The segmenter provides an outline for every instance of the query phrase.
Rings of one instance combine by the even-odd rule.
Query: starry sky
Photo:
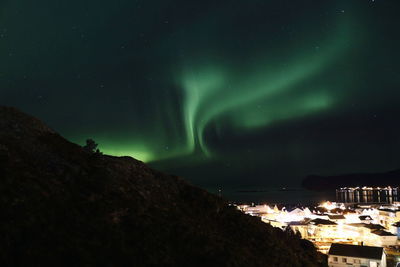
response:
[[[71,141],[81,144],[88,138],[94,138],[102,152],[114,155],[130,155],[164,171],[182,176],[191,182],[202,187],[297,186],[307,174],[333,175],[350,172],[376,172],[399,168],[400,134],[400,51],[399,0],[337,0],[327,1],[305,0],[206,0],[202,1],[174,0],[41,0],[2,0],[0,4],[0,104],[17,107],[40,118]]]

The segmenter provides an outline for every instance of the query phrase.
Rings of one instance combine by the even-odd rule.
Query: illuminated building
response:
[[[336,190],[336,198],[337,202],[348,203],[387,203],[391,204],[400,200],[399,198],[400,188],[396,187],[369,187],[347,187],[341,188]]]
[[[385,228],[389,229],[391,225],[392,225],[397,222],[400,221],[400,210],[396,207],[397,208],[394,207],[390,208],[383,208],[379,209],[379,215],[378,219],[380,224],[384,226]]]
[[[382,230],[374,230],[376,231],[371,231],[371,235],[368,236],[370,237],[369,244],[373,244],[379,246],[393,246],[397,244],[397,236],[389,232]]]
[[[359,266],[372,267],[386,267],[386,253],[382,247],[362,246],[343,244],[332,244],[329,250],[328,255],[328,266],[331,267]]]
[[[397,236],[398,239],[400,239],[400,222],[396,222],[395,224],[391,225],[390,229],[391,233],[392,233]]]

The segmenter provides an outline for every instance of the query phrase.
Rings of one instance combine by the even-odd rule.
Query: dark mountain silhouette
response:
[[[347,174],[335,176],[325,176],[311,175],[306,177],[302,182],[302,186],[307,189],[312,190],[333,190],[342,187],[370,186],[400,186],[400,169],[382,173],[361,173]]]
[[[130,157],[115,157],[89,152],[81,147],[66,140],[38,120],[13,108],[0,107],[0,194],[1,212],[0,235],[0,261],[2,266],[284,266],[321,266],[322,258],[310,242],[298,238],[292,233],[279,230],[261,222],[258,218],[244,215],[216,196],[188,184],[178,177],[161,173]]]

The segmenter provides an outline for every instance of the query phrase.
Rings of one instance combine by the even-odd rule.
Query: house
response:
[[[398,239],[400,239],[400,222],[396,222],[398,223],[393,224],[390,229],[392,231],[390,232],[397,236]]]
[[[359,220],[363,223],[364,223],[368,224],[373,222],[373,220],[371,216],[369,215],[361,215],[360,217],[359,215]]]
[[[327,220],[318,218],[313,220],[312,219],[309,223],[308,232],[308,237],[313,239],[317,241],[320,241],[329,239],[333,239],[337,238],[340,233],[338,232],[337,223]]]
[[[334,214],[336,215],[328,215],[329,220],[337,223],[343,223],[347,220],[346,219],[344,215],[338,215]]]
[[[385,226],[384,228],[383,226],[379,224],[375,224],[369,223],[371,224],[364,224],[364,226],[362,227],[369,229],[372,233],[372,231],[381,230],[385,230]]]
[[[373,230],[375,231],[371,231],[371,234],[372,240],[369,241],[373,244],[375,244],[381,246],[393,246],[397,245],[397,236],[389,232],[382,230]]]
[[[312,220],[311,219],[310,224],[315,225],[323,225],[330,226],[334,226],[338,225],[336,223],[329,220],[318,218]]]
[[[378,215],[379,224],[383,225],[385,228],[389,229],[391,225],[395,223],[400,221],[400,210],[398,209],[394,209],[383,208],[379,209],[379,217]]]
[[[330,248],[328,254],[328,267],[340,267],[355,266],[359,267],[363,266],[368,267],[387,267],[385,250],[381,247],[361,246],[354,245],[342,244],[333,243]]]

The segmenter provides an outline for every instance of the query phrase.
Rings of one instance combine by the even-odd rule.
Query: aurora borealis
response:
[[[399,121],[400,71],[398,1],[380,0],[313,1],[309,0],[199,1],[168,0],[68,1],[43,1],[37,2],[25,1],[1,1],[0,9],[0,104],[15,106],[40,118],[70,140],[82,144],[88,138],[94,138],[103,152],[115,155],[130,155],[162,170],[181,175],[196,184],[209,188],[227,185],[256,186],[298,184],[304,176],[312,173],[327,174],[354,172],[385,171],[399,167],[400,131]]]

